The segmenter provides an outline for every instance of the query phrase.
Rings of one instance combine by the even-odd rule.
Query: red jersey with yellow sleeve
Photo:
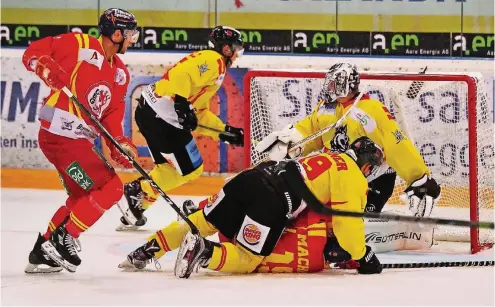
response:
[[[386,161],[408,185],[424,175],[430,172],[419,152],[411,141],[402,131],[387,108],[380,101],[373,99],[365,93],[361,99],[339,127],[324,134],[319,138],[305,146],[303,155],[324,147],[335,150],[340,148],[331,148],[348,137],[348,145],[361,136],[366,136],[383,149]],[[310,135],[337,121],[352,107],[354,99],[344,104],[325,104],[321,100],[313,113],[296,124],[295,128],[305,137]],[[382,170],[388,168],[384,163]]]
[[[322,271],[325,267],[325,261],[323,252],[327,239],[327,226],[324,222],[306,225],[307,221],[304,216],[300,216],[295,221],[294,225],[289,228],[286,228],[272,253],[268,256],[264,258],[263,262],[257,267],[256,272],[261,273],[312,273]]]
[[[118,56],[114,55],[111,62],[106,61],[101,39],[97,39],[86,34],[74,33],[69,33],[53,37],[47,37],[31,43],[24,53],[23,62],[27,69],[32,71],[31,63],[42,56],[51,56],[70,77],[70,82],[67,86],[83,105],[98,118],[106,129],[115,137],[123,136],[122,123],[125,107],[124,99],[130,79],[128,70]],[[52,91],[44,102],[39,114],[42,129],[48,130],[52,133],[74,139],[79,138],[95,138],[95,128],[91,127],[92,123],[68,97],[60,91]]]
[[[192,105],[196,111],[199,125],[207,126],[223,132],[226,126],[216,115],[209,110],[209,104],[210,100],[219,89],[225,77],[226,67],[223,57],[218,52],[211,50],[203,50],[192,53],[178,61],[175,65],[168,69],[161,79],[143,90],[143,96],[151,107],[163,120],[172,125],[181,128],[173,105],[175,95],[185,97]],[[218,133],[198,127],[195,132],[218,139]]]

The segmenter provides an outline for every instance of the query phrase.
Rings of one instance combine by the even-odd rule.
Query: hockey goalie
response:
[[[365,93],[360,93],[360,77],[356,66],[346,63],[339,63],[332,66],[326,74],[319,102],[312,114],[302,120],[279,131],[274,131],[257,144],[256,151],[267,154],[270,159],[277,161],[286,158],[295,158],[324,149],[334,152],[344,152],[354,140],[361,136],[367,136],[383,149],[386,162],[373,174],[367,178],[369,183],[366,212],[381,212],[393,192],[397,174],[408,184],[401,199],[407,203],[411,215],[428,218],[440,196],[440,187],[432,177],[423,159],[413,143],[397,124],[394,117],[380,101],[372,99]],[[433,239],[433,227],[416,224],[406,224],[374,219],[369,219],[366,224],[366,241],[378,252],[406,249],[426,249],[432,246]],[[291,145],[334,123],[343,118],[342,124],[303,146],[289,149]],[[334,239],[335,254],[343,254],[338,241]]]

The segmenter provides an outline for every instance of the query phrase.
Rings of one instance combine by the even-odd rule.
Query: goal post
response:
[[[493,105],[489,102],[481,73],[418,74],[398,73],[376,73],[364,72],[360,74],[361,82],[360,88],[389,108],[392,115],[400,115],[408,128],[406,132],[421,153],[432,174],[442,187],[442,198],[434,212],[437,216],[474,220],[493,220],[494,188],[494,150]],[[251,70],[244,76],[244,96],[245,166],[248,167],[265,157],[253,148],[262,139],[271,132],[282,128],[291,123],[295,123],[311,113],[317,103],[325,76],[325,72],[266,70]],[[455,241],[470,241],[472,253],[493,246],[493,231],[485,230],[440,227],[435,237],[442,240]],[[404,181],[398,177],[393,195],[389,203],[400,204],[398,196],[406,187]]]

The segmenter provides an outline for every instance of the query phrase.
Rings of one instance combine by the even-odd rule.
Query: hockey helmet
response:
[[[383,152],[379,146],[375,144],[372,140],[365,136],[363,136],[356,139],[350,146],[346,153],[354,159],[361,170],[366,177],[367,177],[377,170],[383,162],[384,156]]]
[[[356,66],[348,63],[337,63],[330,67],[329,71],[325,74],[325,81],[323,86],[322,93],[323,97],[328,103],[333,102],[338,98],[345,97],[350,93],[357,91],[359,87],[360,81],[360,77],[358,72]]]
[[[99,32],[104,36],[111,37],[113,33],[117,30],[121,30],[124,37],[130,37],[131,43],[137,43],[139,36],[139,32],[137,29],[137,20],[135,16],[131,13],[125,10],[117,8],[110,8],[103,12],[103,13],[100,17],[98,25]]]
[[[223,54],[222,50],[225,45],[228,45],[231,49],[233,53],[236,52],[238,57],[242,56],[244,50],[242,37],[241,32],[231,27],[223,26],[216,26],[212,31],[209,38],[208,45],[211,49],[215,50],[220,53]]]

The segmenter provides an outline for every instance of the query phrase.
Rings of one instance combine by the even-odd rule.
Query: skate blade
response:
[[[28,263],[24,271],[27,274],[38,274],[57,273],[62,271],[64,269],[61,267],[51,267],[47,265],[39,264],[34,264]]]
[[[146,231],[143,229],[141,229],[141,226],[131,225],[125,225],[121,223],[115,230],[118,231],[123,232],[130,231],[128,232],[137,231]]]
[[[53,245],[50,241],[45,241],[41,246],[43,250],[48,256],[49,257],[59,265],[68,271],[72,273],[76,271],[77,266],[69,262],[61,257],[61,256]]]
[[[140,270],[137,268],[130,262],[126,259],[126,260],[119,264],[118,267],[118,268],[125,269],[133,269]]]
[[[183,239],[178,253],[174,269],[174,275],[180,278],[189,278],[193,270],[190,268],[191,261],[189,253],[193,251],[194,249],[197,238],[189,232]]]
[[[118,203],[117,201],[117,206],[121,212],[124,218],[128,223],[130,225],[135,225],[137,222],[138,221],[131,212],[129,207],[127,203],[127,201],[125,197],[119,201]],[[123,203],[121,202],[125,202],[125,204]]]

